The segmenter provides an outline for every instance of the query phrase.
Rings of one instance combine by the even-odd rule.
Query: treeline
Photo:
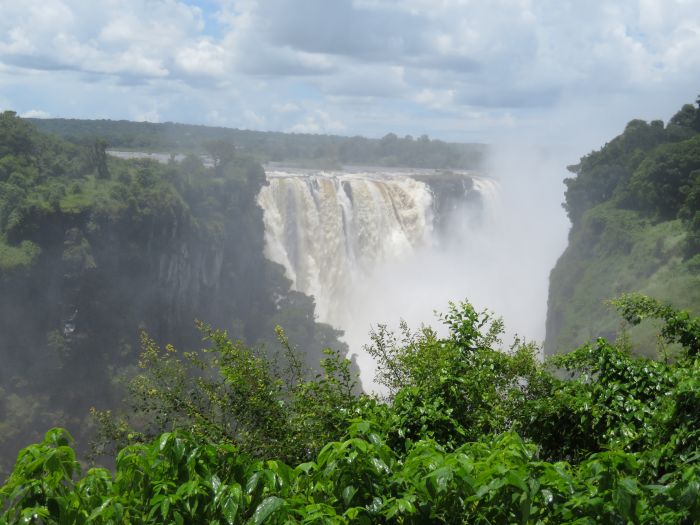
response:
[[[84,523],[375,524],[483,524],[487,523],[556,524],[692,524],[700,521],[700,319],[644,296],[624,296],[614,305],[632,325],[651,318],[662,324],[661,337],[682,347],[676,361],[660,362],[631,357],[627,338],[611,343],[601,339],[541,364],[535,346],[516,339],[509,351],[499,351],[502,322],[466,304],[452,305],[442,319],[449,333],[443,338],[430,328],[393,334],[380,325],[368,350],[379,361],[378,378],[388,397],[354,396],[349,362],[330,352],[322,363],[323,372],[310,381],[292,357],[289,369],[278,371],[252,350],[203,325],[207,351],[182,354],[144,338],[141,371],[129,385],[134,410],[127,415],[98,414],[106,443],[117,446],[115,471],[95,467],[84,472],[71,447],[71,437],[62,429],[51,429],[41,443],[24,448],[0,495],[3,522]]]
[[[196,155],[166,165],[144,160],[126,161],[105,155],[106,142],[97,139],[80,146],[37,131],[34,126],[9,111],[0,116],[0,369],[0,472],[7,472],[19,447],[42,434],[48,422],[66,427],[84,442],[90,431],[89,408],[121,408],[124,389],[119,382],[134,373],[141,330],[147,329],[157,340],[191,346],[200,340],[194,319],[201,318],[228,330],[231,336],[252,345],[264,345],[273,356],[280,348],[272,330],[277,323],[290,326],[289,339],[304,350],[310,363],[316,363],[324,346],[342,349],[336,329],[314,322],[314,299],[292,290],[282,268],[264,258],[264,225],[256,197],[266,178],[260,163],[239,151],[232,152],[213,168],[206,168]]]
[[[565,180],[567,188],[564,206],[572,223],[568,247],[551,274],[547,329],[546,352],[552,353],[570,348],[597,334],[613,335],[617,328],[615,316],[604,305],[605,300],[623,292],[640,291],[669,301],[695,312],[700,312],[700,97],[697,106],[687,104],[665,124],[659,120],[648,122],[633,119],[622,133],[599,150],[584,156],[578,164],[568,167],[574,176]],[[674,351],[656,344],[651,329],[637,329],[631,332],[637,350],[648,355]]]
[[[609,202],[617,208],[637,210],[654,221],[682,219],[689,232],[688,251],[691,256],[700,251],[700,96],[696,108],[688,103],[665,125],[660,119],[649,123],[641,120],[634,120],[627,124],[625,131],[600,150],[583,157],[579,164],[567,168],[577,176],[565,180],[567,188],[564,207],[573,223],[577,225],[584,212],[601,203]]]
[[[280,162],[297,163],[310,166],[365,165],[434,168],[478,169],[486,152],[485,145],[450,143],[431,139],[425,135],[415,138],[410,136],[402,137],[390,133],[379,139],[325,135],[267,132],[171,123],[158,123],[100,120],[52,119],[29,119],[42,131],[60,136],[71,142],[80,143],[93,140],[97,137],[105,140],[110,148],[147,151],[202,154],[207,153],[206,145],[218,142],[233,145],[262,162]]]

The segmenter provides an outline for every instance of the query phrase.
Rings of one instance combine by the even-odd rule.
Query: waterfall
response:
[[[433,233],[435,188],[430,187],[431,177],[445,181],[445,174],[436,177],[428,170],[387,170],[323,171],[292,169],[267,169],[268,185],[261,190],[258,201],[264,212],[266,257],[283,265],[295,289],[315,297],[318,320],[343,328],[345,319],[349,316],[347,298],[356,287],[365,284],[376,269],[405,260],[422,247],[429,247],[436,242]],[[462,173],[448,173],[452,185],[447,190],[454,194],[454,181],[458,180],[464,196],[448,195],[452,199],[462,200],[467,197],[467,188],[472,188],[486,205],[497,197],[497,187],[494,181]]]
[[[482,203],[485,209],[485,216],[493,215],[496,212],[499,201],[499,189],[498,185],[494,179],[475,176],[471,179],[475,190],[479,195]]]
[[[315,297],[318,319],[342,328],[344,319],[348,316],[346,299],[353,288],[368,278],[377,267],[408,256],[419,247],[431,242],[432,222],[432,195],[427,185],[404,174],[372,171],[353,172],[339,171],[297,171],[267,171],[269,184],[260,191],[258,201],[264,211],[266,254],[268,258],[283,265],[295,288]]]
[[[501,215],[498,184],[492,179],[479,177],[467,172],[437,172],[433,170],[393,170],[380,168],[330,171],[267,168],[268,185],[261,190],[257,201],[264,211],[265,256],[283,266],[295,289],[315,297],[317,319],[344,330],[346,340],[360,367],[362,384],[366,389],[374,390],[374,362],[363,350],[370,328],[377,323],[388,323],[391,328],[399,316],[412,323],[430,320],[432,312],[446,307],[448,301],[483,297],[484,276],[489,283],[504,278],[496,270],[505,259],[494,257],[494,246],[503,232],[494,233],[493,226]]]

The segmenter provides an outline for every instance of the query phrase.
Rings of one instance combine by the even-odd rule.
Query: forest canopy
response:
[[[623,132],[599,149],[590,153],[568,168],[573,175],[565,180],[566,188],[564,207],[572,223],[568,246],[551,272],[545,352],[549,354],[566,351],[597,335],[611,337],[617,329],[618,321],[604,303],[622,293],[641,292],[667,301],[697,314],[700,308],[700,96],[696,105],[686,104],[665,124],[660,119],[649,122],[636,119],[629,122]],[[673,348],[657,344],[653,330],[647,327],[638,327],[630,331],[636,352],[648,356],[673,352]]]
[[[358,136],[350,137],[327,135],[269,132],[169,123],[158,123],[100,120],[52,119],[29,119],[42,131],[53,134],[75,143],[90,141],[97,137],[106,141],[111,149],[201,154],[210,152],[207,146],[219,143],[232,144],[261,162],[298,163],[308,167],[350,165],[398,166],[420,168],[430,168],[479,169],[487,150],[486,145],[452,143],[431,139],[426,134],[415,138],[409,135],[402,137],[390,132],[380,139],[372,139]]]

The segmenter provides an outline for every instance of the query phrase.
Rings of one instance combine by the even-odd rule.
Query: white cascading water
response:
[[[472,176],[471,179],[475,189],[480,195],[483,204],[487,209],[487,215],[494,212],[493,208],[499,201],[499,190],[498,186],[494,180],[487,178]]]
[[[295,289],[315,297],[318,320],[343,328],[349,315],[347,298],[353,289],[368,278],[378,266],[409,256],[418,247],[429,242],[432,229],[432,195],[425,184],[404,175],[381,172],[316,172],[300,171],[267,171],[269,184],[260,191],[258,201],[264,211],[267,258],[283,265]]]
[[[402,171],[383,169],[328,171],[292,169],[267,169],[268,185],[261,190],[258,201],[264,212],[266,257],[283,265],[294,289],[315,297],[317,319],[343,330],[352,353],[356,354],[364,388],[374,389],[374,362],[362,351],[372,325],[394,321],[400,316],[412,322],[429,321],[434,309],[444,309],[449,301],[472,297],[475,281],[482,273],[471,265],[488,250],[480,249],[478,236],[485,220],[498,214],[498,187],[494,180],[461,173],[451,175],[471,179],[473,190],[479,194],[479,200],[467,199],[469,191],[458,185],[462,194],[449,196],[452,201],[461,204],[455,209],[442,209],[450,230],[445,238],[438,240],[441,234],[434,226],[436,201],[426,181],[437,173],[429,170]]]

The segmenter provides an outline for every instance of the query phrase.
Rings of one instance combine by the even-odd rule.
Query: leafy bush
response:
[[[646,297],[624,296],[615,304],[632,323],[651,316],[664,318],[664,336],[679,341],[684,347],[676,362],[656,362],[631,356],[624,345],[616,346],[600,340],[543,364],[536,362],[533,346],[517,342],[509,352],[494,350],[502,325],[486,312],[479,313],[469,304],[452,305],[444,319],[450,334],[441,339],[428,327],[414,335],[404,327],[402,342],[382,327],[375,335],[373,348],[380,361],[380,377],[389,388],[389,403],[366,396],[353,397],[346,382],[347,363],[332,356],[325,363],[325,373],[313,380],[286,382],[249,349],[229,341],[225,334],[202,327],[211,343],[208,360],[194,353],[180,360],[173,348],[159,349],[146,338],[143,360],[144,374],[137,382],[156,421],[168,422],[172,430],[124,447],[117,454],[114,472],[94,467],[82,475],[66,431],[51,429],[42,443],[24,448],[9,479],[0,490],[1,523],[185,523],[276,524],[290,523],[481,524],[494,523],[547,524],[691,524],[700,521],[700,374],[692,337],[700,321]],[[291,376],[301,377],[292,357]],[[320,431],[322,444],[311,438]]]
[[[280,327],[276,331],[286,351],[287,362],[281,370],[240,342],[232,342],[224,332],[199,323],[205,341],[211,343],[210,347],[200,352],[186,352],[182,356],[169,344],[163,350],[144,334],[142,341],[143,352],[139,364],[141,371],[128,382],[130,410],[126,416],[116,417],[109,411],[94,413],[100,428],[100,436],[93,448],[99,454],[130,443],[147,441],[166,431],[185,430],[206,440],[224,443],[234,443],[243,451],[257,458],[275,457],[292,462],[310,458],[328,441],[342,436],[353,403],[356,384],[350,373],[351,362],[328,349],[320,364],[321,372],[316,374],[305,368]]]

